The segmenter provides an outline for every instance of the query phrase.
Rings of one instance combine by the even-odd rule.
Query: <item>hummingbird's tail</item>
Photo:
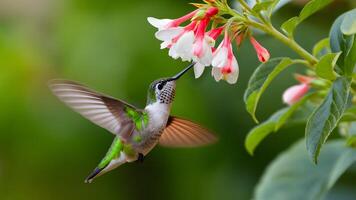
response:
[[[91,183],[93,180],[104,168],[103,169],[97,168],[95,168],[93,172],[85,179],[85,183]]]
[[[126,155],[122,150],[123,150],[123,145],[121,141],[118,137],[116,137],[113,142],[109,150],[106,155],[99,164],[93,171],[85,180],[85,183],[91,183],[93,180],[95,178],[119,166],[127,162]]]

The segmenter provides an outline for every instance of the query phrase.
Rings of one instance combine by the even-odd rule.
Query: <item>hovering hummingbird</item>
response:
[[[70,107],[95,124],[113,133],[115,137],[110,148],[105,156],[91,174],[86,178],[85,182],[90,183],[96,177],[114,169],[127,162],[140,161],[158,144],[168,147],[195,147],[213,143],[218,139],[206,129],[188,120],[169,115],[175,94],[176,81],[194,65],[193,63],[171,78],[161,78],[151,83],[148,89],[147,104],[144,109],[139,109],[123,101],[101,94],[73,81],[63,80],[54,80],[50,82],[50,87],[54,94],[62,101]]]

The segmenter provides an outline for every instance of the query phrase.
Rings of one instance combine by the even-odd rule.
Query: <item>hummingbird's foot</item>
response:
[[[139,153],[138,156],[137,161],[141,163],[143,163],[144,159],[144,155],[141,153]]]

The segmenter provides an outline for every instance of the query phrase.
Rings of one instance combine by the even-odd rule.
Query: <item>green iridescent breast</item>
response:
[[[137,130],[140,131],[144,128],[147,127],[149,121],[149,117],[147,112],[144,112],[138,111],[129,107],[126,107],[125,111],[126,111],[127,116],[133,121],[135,125]]]

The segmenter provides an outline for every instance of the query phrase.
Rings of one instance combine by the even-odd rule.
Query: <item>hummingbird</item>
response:
[[[147,101],[146,105],[144,109],[140,109],[121,100],[96,92],[81,84],[67,80],[54,80],[50,81],[49,86],[52,91],[58,98],[75,111],[90,121],[99,126],[114,134],[115,137],[109,149],[104,157],[93,171],[85,180],[86,183],[91,183],[97,177],[118,167],[123,164],[138,161],[142,162],[144,158],[157,144],[167,147],[196,147],[211,144],[217,141],[217,137],[209,131],[201,126],[189,120],[170,115],[171,108],[175,95],[176,81],[190,69],[195,64],[194,62],[173,77],[159,79],[152,82],[148,88]]]

